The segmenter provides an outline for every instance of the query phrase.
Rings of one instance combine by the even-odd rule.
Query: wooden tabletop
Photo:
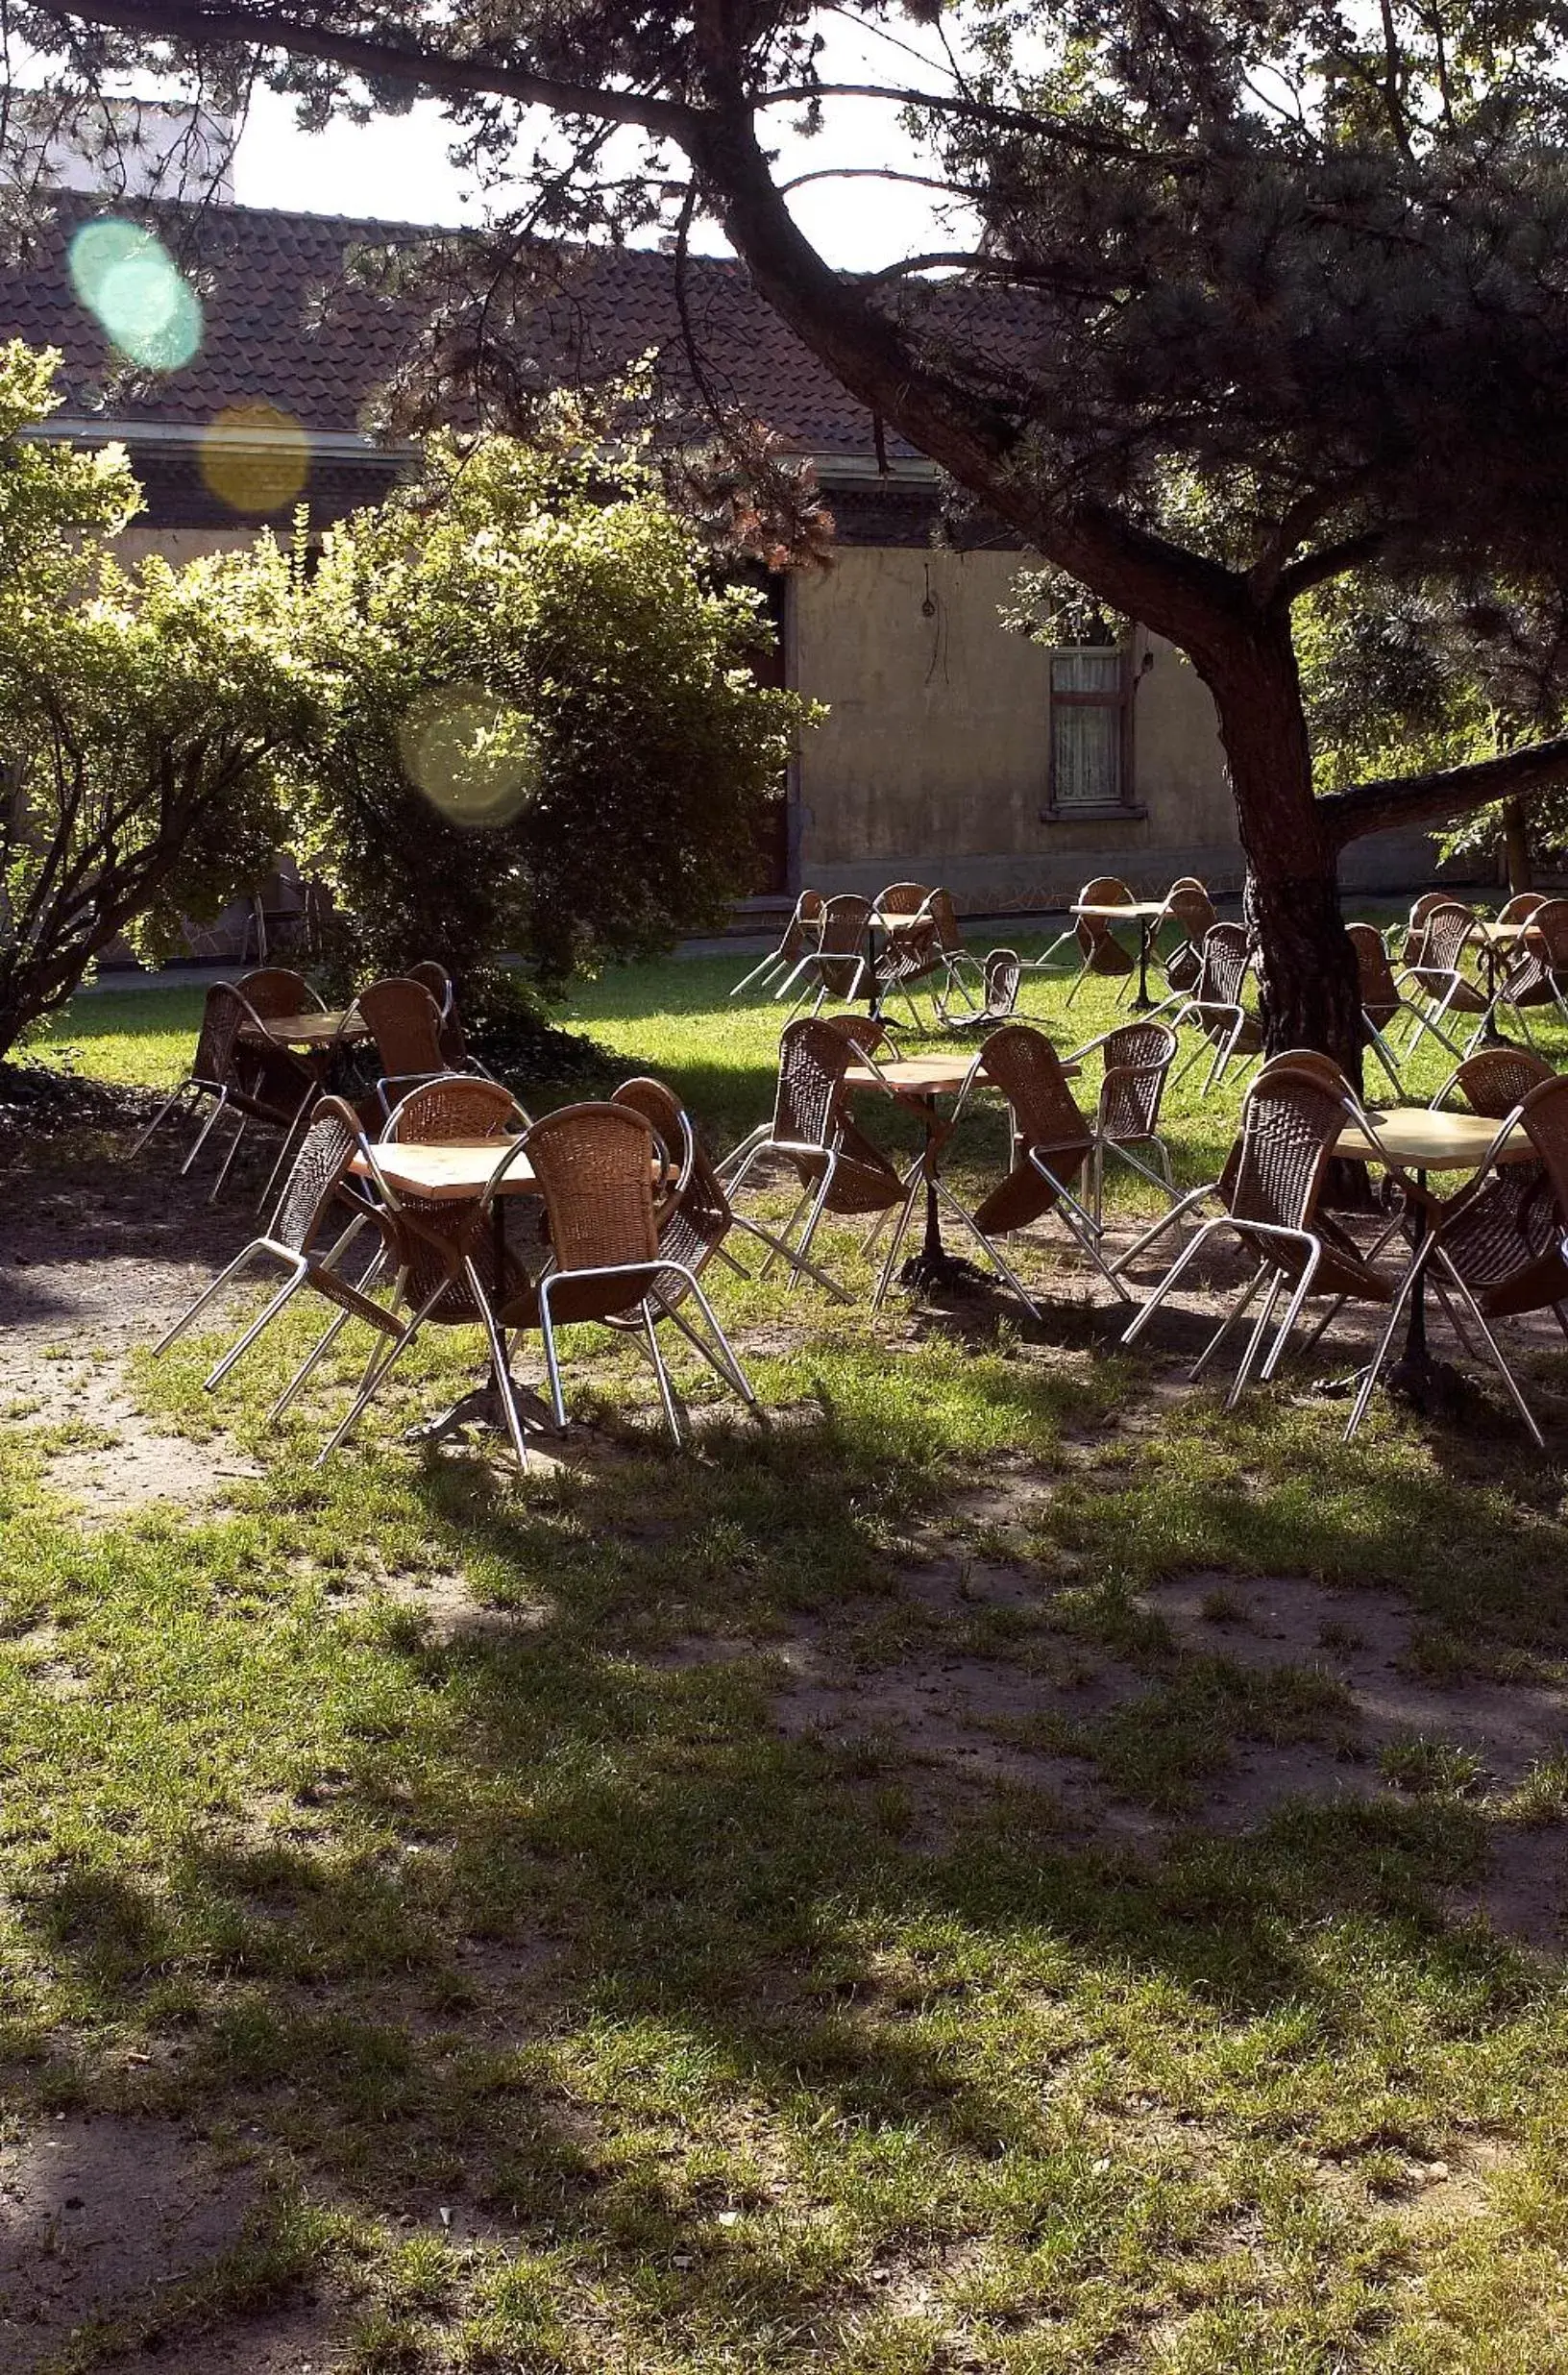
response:
[[[306,1047],[329,1045],[340,1036],[347,1041],[357,1041],[368,1036],[368,1026],[356,1016],[350,1019],[348,1010],[323,1012],[313,1011],[287,1016],[258,1018],[265,1037],[281,1044]],[[248,1024],[244,1026],[244,1035],[254,1039],[257,1036],[255,1026]]]
[[[846,1084],[853,1090],[885,1089],[924,1096],[958,1091],[968,1078],[974,1063],[974,1055],[932,1053],[881,1061],[874,1070],[870,1065],[852,1065],[845,1073]],[[1062,1069],[1068,1078],[1077,1077],[1082,1067],[1075,1062],[1063,1062]]]
[[[1498,1134],[1498,1122],[1486,1116],[1417,1107],[1367,1109],[1386,1156],[1412,1170],[1476,1170],[1483,1164]],[[1346,1157],[1377,1162],[1381,1154],[1359,1129],[1349,1124],[1340,1134],[1336,1150]],[[1527,1133],[1517,1124],[1500,1151],[1499,1161],[1528,1160],[1533,1152]]]
[[[1090,904],[1075,904],[1070,912],[1076,916],[1114,920],[1117,918],[1144,920],[1165,916],[1168,904],[1164,900],[1157,901],[1132,902],[1112,905]]]
[[[482,1141],[428,1143],[382,1141],[375,1147],[375,1162],[390,1188],[440,1200],[474,1200],[484,1191],[511,1139],[500,1138]],[[538,1182],[526,1157],[520,1157],[499,1182],[498,1192],[504,1194],[537,1194]],[[370,1176],[370,1167],[363,1156],[356,1156],[351,1168],[360,1176]]]
[[[1472,933],[1477,937],[1494,943],[1507,944],[1526,938],[1537,928],[1531,919],[1505,922],[1495,919],[1476,918],[1471,927]]]

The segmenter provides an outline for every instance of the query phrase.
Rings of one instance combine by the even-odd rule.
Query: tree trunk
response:
[[[1269,1056],[1293,1048],[1310,1048],[1332,1056],[1360,1089],[1364,1033],[1356,955],[1344,929],[1338,899],[1337,850],[1314,796],[1310,744],[1287,619],[1272,631],[1259,631],[1230,662],[1202,668],[1217,706],[1247,865],[1246,914],[1260,940],[1264,1045]]]
[[[1532,890],[1532,868],[1527,817],[1523,804],[1516,798],[1504,803],[1502,814],[1507,886],[1510,895]]]

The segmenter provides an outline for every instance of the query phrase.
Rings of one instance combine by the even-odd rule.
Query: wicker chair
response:
[[[355,999],[355,1011],[374,1038],[380,1073],[374,1091],[383,1115],[389,1115],[400,1099],[417,1084],[444,1076],[451,1070],[442,1046],[442,1013],[428,985],[408,977],[389,977],[372,984]]]
[[[1537,902],[1528,918],[1535,945],[1526,944],[1509,967],[1499,989],[1498,1006],[1517,1014],[1522,1029],[1529,1035],[1528,1009],[1554,1005],[1561,1018],[1568,1020],[1568,899],[1548,899],[1531,893],[1524,895]]]
[[[454,1073],[472,1071],[490,1077],[470,1055],[453,983],[445,967],[433,960],[425,960],[410,967],[407,978],[419,982],[429,993],[438,1011],[438,1042],[445,1070]]]
[[[267,1229],[248,1244],[195,1300],[152,1349],[160,1357],[239,1273],[260,1260],[282,1262],[289,1274],[283,1285],[205,1380],[207,1391],[214,1389],[303,1288],[308,1287],[338,1308],[331,1337],[352,1318],[360,1319],[384,1338],[398,1335],[399,1321],[365,1291],[370,1272],[356,1285],[341,1276],[336,1265],[367,1224],[378,1227],[386,1242],[385,1218],[392,1208],[354,1110],[339,1097],[320,1096]],[[274,1408],[274,1417],[287,1404],[326,1347],[325,1338]],[[380,1204],[354,1180],[351,1165],[361,1159],[382,1196]]]
[[[1286,1053],[1263,1066],[1243,1102],[1240,1134],[1218,1187],[1227,1210],[1199,1227],[1132,1322],[1122,1342],[1133,1343],[1201,1251],[1217,1234],[1230,1233],[1255,1258],[1256,1267],[1188,1375],[1195,1382],[1262,1290],[1263,1302],[1238,1363],[1225,1407],[1233,1408],[1255,1369],[1267,1382],[1277,1370],[1296,1322],[1309,1298],[1329,1297],[1331,1318],[1349,1299],[1386,1307],[1394,1301],[1394,1285],[1318,1206],[1339,1134],[1351,1122],[1372,1133],[1372,1126],[1339,1070],[1325,1057]],[[1258,1364],[1279,1297],[1288,1288],[1287,1307],[1272,1347]]]
[[[870,984],[869,936],[871,908],[869,901],[857,894],[836,894],[824,903],[818,944],[806,951],[774,993],[775,999],[785,996],[799,980],[804,984],[794,1003],[796,1008],[810,995],[814,982],[818,991],[813,1013],[819,1011],[828,995],[846,1003],[863,995]]]
[[[1388,1032],[1402,1016],[1411,1020],[1409,1042],[1405,1052],[1407,1060],[1424,1031],[1452,1054],[1452,1045],[1433,1024],[1418,1004],[1404,997],[1381,935],[1369,924],[1353,922],[1345,927],[1357,958],[1360,1000],[1367,1042],[1400,1099],[1407,1094]]]
[[[511,1294],[499,1308],[500,1326],[508,1331],[537,1328],[542,1334],[553,1413],[558,1429],[568,1426],[554,1329],[561,1324],[624,1321],[640,1324],[673,1439],[682,1441],[677,1408],[656,1333],[656,1316],[669,1315],[717,1374],[755,1410],[757,1400],[698,1277],[680,1252],[692,1216],[682,1219],[680,1198],[662,1233],[656,1221],[652,1178],[672,1150],[639,1109],[620,1100],[563,1108],[534,1125],[497,1169],[491,1192],[499,1191],[509,1163],[527,1158],[543,1191],[554,1261],[549,1271]],[[690,1296],[714,1337],[711,1346],[677,1313],[674,1303]],[[651,1084],[632,1084],[638,1094]]]
[[[821,894],[810,889],[800,892],[790,919],[778,943],[730,991],[731,997],[740,995],[753,986],[766,987],[779,972],[788,973],[818,945],[824,904]]]
[[[1407,966],[1407,981],[1425,1003],[1422,1020],[1456,1055],[1460,1052],[1442,1027],[1450,1016],[1479,1018],[1466,1054],[1474,1047],[1493,1011],[1494,1000],[1462,970],[1461,959],[1475,923],[1474,912],[1459,902],[1446,899],[1429,910],[1422,926],[1424,943],[1419,963]]]
[[[266,1019],[325,1010],[325,1003],[302,973],[291,967],[264,967],[240,976],[234,985],[249,1001],[257,1013]]]
[[[1103,1194],[1106,1157],[1117,1158],[1142,1178],[1161,1188],[1174,1206],[1177,1200],[1168,1147],[1159,1132],[1160,1110],[1177,1046],[1176,1033],[1158,1021],[1145,1020],[1117,1027],[1102,1041],[1104,1067],[1093,1128],[1095,1145],[1092,1168],[1094,1221],[1103,1228]],[[1140,1161],[1136,1147],[1153,1161]]]
[[[673,1192],[654,1206],[659,1247],[678,1268],[661,1274],[659,1298],[651,1310],[654,1321],[667,1316],[708,1359],[713,1355],[677,1308],[687,1292],[687,1276],[695,1280],[716,1257],[740,1271],[723,1241],[737,1223],[724,1188],[699,1141],[690,1117],[671,1090],[657,1080],[639,1076],[620,1085],[610,1101],[641,1114],[671,1157],[679,1161],[678,1178]],[[725,1337],[718,1340],[721,1360],[732,1364],[731,1377],[738,1392],[754,1406],[752,1390]],[[623,1316],[607,1322],[623,1329],[637,1323]]]
[[[1195,995],[1175,1013],[1174,1027],[1192,1026],[1201,1039],[1177,1077],[1183,1077],[1202,1054],[1204,1041],[1213,1050],[1203,1091],[1206,1097],[1222,1079],[1234,1060],[1245,1064],[1262,1055],[1262,1038],[1261,1022],[1243,1004],[1243,993],[1252,964],[1252,942],[1244,925],[1223,921],[1212,927],[1204,943],[1202,970]]]
[[[977,1011],[959,1015],[943,1014],[941,1017],[944,1029],[958,1033],[990,1032],[1017,1018],[1023,966],[1017,952],[1009,947],[991,950],[984,960],[981,970],[982,1004]]]
[[[1188,877],[1173,882],[1165,897],[1166,916],[1180,928],[1181,938],[1163,962],[1167,987],[1174,997],[1190,997],[1201,979],[1203,947],[1207,935],[1219,918],[1205,886],[1195,878]]]
[[[732,1204],[757,1163],[779,1159],[795,1170],[803,1189],[795,1210],[775,1240],[775,1253],[791,1265],[791,1289],[804,1272],[845,1300],[841,1287],[806,1259],[823,1213],[877,1217],[912,1206],[919,1185],[918,1168],[904,1181],[885,1155],[861,1132],[848,1114],[846,1073],[866,1053],[854,1037],[815,1016],[790,1023],[781,1035],[775,1108],[772,1122],[753,1134],[718,1167]],[[799,1237],[790,1244],[798,1224]]]
[[[180,1167],[182,1178],[191,1171],[221,1114],[231,1112],[239,1123],[208,1196],[215,1203],[227,1181],[249,1124],[257,1120],[282,1131],[284,1150],[319,1094],[321,1068],[268,1039],[263,1018],[240,990],[221,982],[208,988],[192,1068],[135,1142],[131,1153],[138,1156],[165,1118],[195,1101],[210,1100],[210,1111]]]
[[[1053,1212],[1120,1298],[1127,1299],[1127,1291],[1109,1270],[1100,1248],[1101,1226],[1073,1190],[1095,1159],[1095,1134],[1077,1107],[1055,1049],[1043,1034],[1028,1025],[1013,1023],[992,1034],[981,1049],[972,1077],[998,1090],[1010,1109],[1013,1152],[1011,1169],[986,1195],[972,1215],[972,1226],[991,1251],[992,1237],[1023,1228]]]
[[[1420,894],[1412,904],[1405,927],[1391,926],[1386,937],[1389,944],[1403,934],[1396,961],[1401,969],[1408,971],[1424,962],[1426,950],[1426,924],[1428,918],[1437,908],[1454,903],[1451,894],[1438,891]]]
[[[1548,894],[1532,891],[1512,894],[1499,913],[1498,921],[1507,924],[1529,923],[1548,901]]]
[[[1084,981],[1091,975],[1123,979],[1124,989],[1130,986],[1131,977],[1137,972],[1137,958],[1117,941],[1109,921],[1101,916],[1078,915],[1074,929],[1082,960],[1067,992],[1066,1004],[1070,1004]],[[1103,877],[1090,880],[1081,888],[1075,907],[1136,905],[1134,893],[1118,878]]]
[[[1555,1077],[1551,1066],[1530,1050],[1509,1045],[1485,1048],[1460,1062],[1431,1101],[1433,1109],[1443,1106],[1457,1090],[1471,1112],[1498,1121],[1512,1114],[1533,1088]]]
[[[1549,1310],[1568,1335],[1563,1305],[1568,1295],[1568,1078],[1554,1076],[1534,1086],[1500,1124],[1497,1144],[1516,1126],[1525,1130],[1535,1158],[1498,1163],[1494,1155],[1469,1187],[1436,1210],[1433,1225],[1409,1267],[1353,1412],[1349,1433],[1359,1426],[1419,1276],[1430,1269],[1438,1287],[1453,1290],[1477,1329],[1512,1402],[1539,1448],[1543,1434],[1491,1329],[1491,1321]]]
[[[526,1466],[526,1442],[494,1311],[499,1303],[522,1289],[533,1268],[548,1259],[548,1248],[532,1199],[508,1199],[498,1219],[489,1191],[456,1197],[423,1194],[404,1185],[389,1201],[400,1300],[409,1314],[383,1359],[368,1371],[355,1401],[321,1455],[323,1460],[345,1441],[396,1362],[424,1326],[481,1326],[488,1343],[493,1373],[513,1448]],[[390,1115],[384,1143],[496,1143],[498,1165],[531,1125],[524,1109],[502,1085],[466,1075],[437,1077],[411,1090]]]

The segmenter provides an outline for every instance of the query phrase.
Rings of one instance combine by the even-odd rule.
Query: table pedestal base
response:
[[[508,1432],[506,1414],[500,1389],[493,1373],[484,1383],[468,1391],[445,1411],[405,1431],[404,1440],[419,1445],[437,1445],[470,1427],[480,1427],[505,1435]],[[556,1427],[551,1407],[540,1395],[512,1380],[512,1394],[526,1433],[559,1437],[561,1431]]]
[[[985,1272],[963,1257],[949,1253],[940,1243],[934,1247],[927,1245],[904,1261],[898,1273],[900,1285],[920,1291],[971,1292],[992,1284]]]
[[[1424,1350],[1406,1352],[1381,1374],[1378,1388],[1423,1414],[1445,1418],[1457,1417],[1474,1407],[1474,1392],[1464,1375],[1451,1364],[1435,1359]],[[1363,1369],[1349,1376],[1318,1381],[1311,1389],[1314,1398],[1328,1400],[1351,1400],[1360,1392],[1367,1372]]]

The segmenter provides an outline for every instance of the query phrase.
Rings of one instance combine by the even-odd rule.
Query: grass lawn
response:
[[[1000,1301],[914,1314],[726,1278],[719,1300],[772,1416],[759,1431],[690,1380],[698,1447],[670,1455],[636,1358],[584,1330],[569,1363],[582,1447],[523,1479],[478,1449],[420,1457],[399,1435],[475,1365],[467,1333],[429,1341],[342,1458],[311,1464],[358,1360],[352,1350],[276,1432],[263,1412],[313,1326],[281,1327],[216,1398],[200,1382],[226,1332],[128,1366],[131,1400],[202,1469],[222,1449],[256,1466],[214,1504],[95,1513],[60,1481],[85,1432],[41,1396],[0,1401],[0,2142],[38,2152],[61,2126],[179,2139],[235,2216],[206,2255],[19,2363],[81,2371],[156,2344],[163,2366],[651,2375],[1071,2375],[1089,2367],[1179,2375],[1538,2375],[1568,2368],[1568,2006],[1556,1923],[1568,1839],[1568,1357],[1540,1348],[1524,1360],[1550,1439],[1540,1457],[1492,1397],[1446,1427],[1383,1408],[1346,1451],[1343,1405],[1312,1400],[1300,1371],[1224,1415],[1218,1393],[1182,1389],[1175,1328],[1119,1355],[1119,1315],[1048,1229],[1025,1249],[1048,1325],[1026,1326]],[[572,1016],[621,1061],[669,1077],[723,1146],[769,1109],[780,1007],[726,1000],[743,960],[628,968],[584,991]],[[165,1084],[189,1057],[199,994],[155,992],[79,999],[54,1036],[95,1077]],[[1199,1067],[1167,1108],[1182,1178],[1214,1175],[1237,1097],[1198,1100]],[[1025,999],[1066,1045],[1112,1020],[1107,994],[1033,986]],[[994,1118],[954,1147],[961,1193],[1000,1159]],[[57,1150],[19,1179],[34,1199],[77,1158]],[[296,2336],[295,2357],[243,2357],[245,2336]],[[870,1278],[849,1234],[827,1241],[849,1280]],[[165,1159],[155,1193],[198,1212]]]

